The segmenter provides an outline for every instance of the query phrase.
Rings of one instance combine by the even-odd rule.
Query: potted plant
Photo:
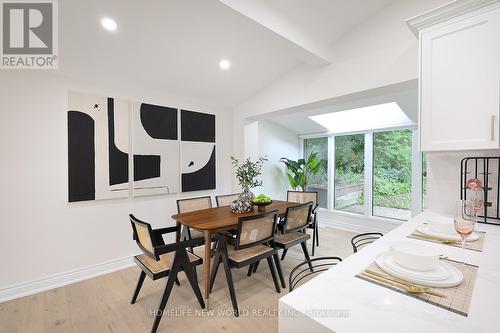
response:
[[[231,205],[231,210],[236,213],[249,212],[253,210],[253,206],[252,202],[253,194],[249,189],[262,185],[262,181],[258,178],[261,174],[263,165],[267,158],[267,156],[259,157],[257,161],[253,162],[248,158],[241,163],[235,157],[231,156],[233,167],[235,171],[236,178],[243,191],[237,199]]]
[[[316,151],[312,151],[307,160],[303,159],[299,159],[295,161],[284,157],[279,160],[287,166],[287,174],[290,185],[295,190],[299,189],[299,186],[304,192],[306,189],[311,175],[317,174],[320,169],[322,162],[317,158],[318,152]]]

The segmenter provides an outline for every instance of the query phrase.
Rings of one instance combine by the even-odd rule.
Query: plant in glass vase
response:
[[[237,159],[231,155],[231,158],[236,178],[243,191],[237,199],[231,203],[231,210],[236,213],[249,212],[253,210],[253,206],[252,202],[253,194],[249,189],[262,185],[262,181],[258,178],[261,174],[263,165],[267,158],[266,156],[259,157],[257,161],[253,162],[249,158],[245,159],[242,163]]]

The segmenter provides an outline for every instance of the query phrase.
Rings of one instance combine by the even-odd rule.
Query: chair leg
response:
[[[175,284],[178,286],[180,286],[180,280],[179,282],[178,277],[176,277],[175,280]]]
[[[314,224],[313,231],[312,248],[311,256],[315,256],[315,247],[317,234],[316,231],[316,227]]]
[[[274,284],[275,284],[276,292],[278,293],[282,292],[281,291],[277,276],[276,275],[276,271],[274,265],[273,260],[271,256],[270,256],[266,258],[270,269]]]
[[[253,266],[253,273],[256,273],[257,269],[259,265],[260,261],[256,262]]]
[[[313,272],[314,271],[312,265],[310,261],[310,257],[307,249],[306,242],[302,242],[301,245],[305,257],[308,262],[309,267],[311,272]]]
[[[140,290],[144,281],[146,274],[141,270],[138,282],[137,283],[136,288],[133,295],[131,302],[131,304],[133,304],[135,303],[138,296]]]
[[[206,308],[205,307],[205,304],[198,283],[195,268],[189,261],[189,259],[186,253],[183,253],[185,257],[184,259],[183,257],[183,269],[189,281],[202,309]]]
[[[225,247],[224,246],[224,251],[222,251],[221,255],[227,281],[231,299],[235,316],[237,317],[239,316],[239,312],[237,303],[235,290],[231,272],[231,268],[229,266],[227,254]]]
[[[216,252],[211,273],[210,281],[210,285],[209,292],[211,292],[212,291],[216,276],[217,276],[218,269],[221,262],[221,257],[220,250],[219,248]]]
[[[284,249],[281,257],[281,260],[284,260],[285,257],[287,252],[287,249]]]
[[[178,264],[174,263],[172,267],[172,272],[168,277],[168,278],[164,292],[157,311],[155,315],[155,317],[151,331],[151,333],[156,333],[158,327],[161,319],[168,300],[170,294],[172,290],[176,274],[176,270],[178,270]]]
[[[250,264],[248,269],[247,276],[248,277],[250,277],[253,271],[253,268],[254,264]]]
[[[319,227],[318,222],[316,216],[315,219],[315,225],[316,241],[316,246],[320,246],[319,241]]]
[[[286,288],[286,285],[282,270],[280,261],[276,252],[273,256],[275,264],[277,271],[279,277],[281,282],[282,288]]]

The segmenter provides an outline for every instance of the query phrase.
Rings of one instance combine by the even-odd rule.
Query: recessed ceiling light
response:
[[[103,18],[101,21],[102,26],[107,30],[110,31],[115,31],[117,28],[117,24],[113,19],[109,18]]]
[[[230,68],[231,67],[231,63],[226,59],[222,59],[219,63],[220,68],[224,70],[226,70]]]

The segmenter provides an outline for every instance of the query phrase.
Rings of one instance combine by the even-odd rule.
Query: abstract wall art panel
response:
[[[133,196],[175,193],[179,191],[179,151],[178,128],[178,109],[167,107],[143,103],[133,102],[132,125],[133,130],[132,135],[133,167],[134,171],[133,180]]]
[[[216,189],[216,136],[215,115],[206,113],[183,110],[175,108],[74,92],[68,92],[68,201],[73,202],[127,197],[131,194],[135,196],[139,196]]]
[[[181,179],[183,192],[214,189],[216,188],[216,172],[215,115],[211,114],[182,110],[181,111]]]
[[[70,92],[68,96],[68,198],[69,202],[127,197],[129,190],[129,156],[129,126],[130,102],[113,98]]]

